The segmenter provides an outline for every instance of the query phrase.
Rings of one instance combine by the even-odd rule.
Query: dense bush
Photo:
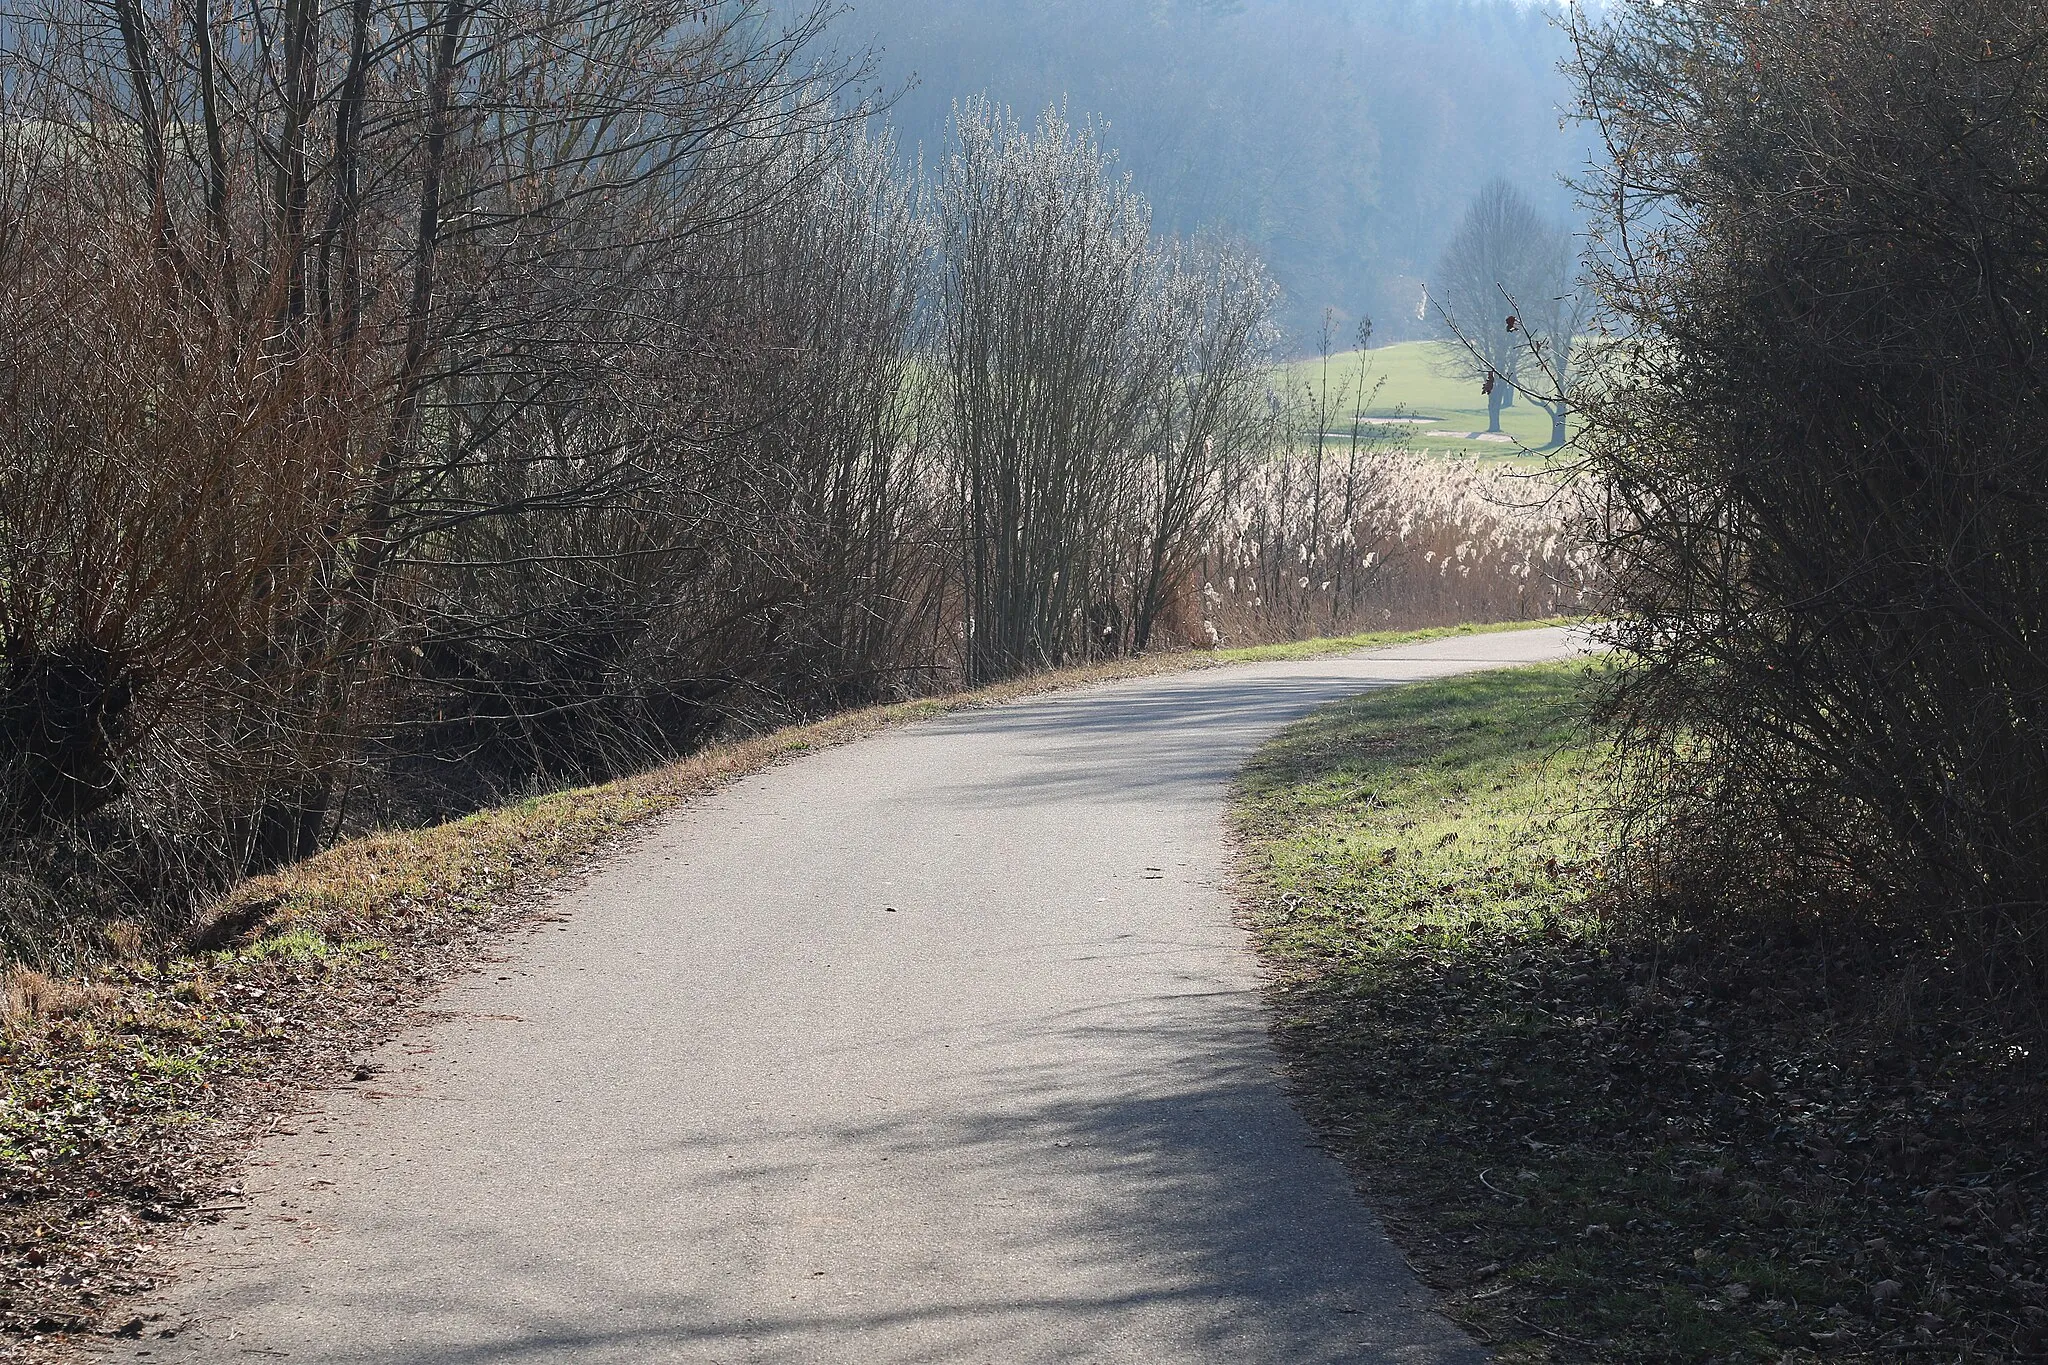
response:
[[[1603,541],[1628,659],[1612,698],[1666,854],[1718,849],[1712,876],[1739,869],[1749,896],[1860,887],[1971,950],[1972,960],[2037,989],[2048,971],[2048,656],[2048,254],[2039,187],[2048,168],[2047,10],[2026,0],[1686,0],[1632,5],[1577,29],[1585,109],[1607,138],[1612,168],[1588,188],[1603,213],[1598,282],[1621,330],[1587,389],[1587,458],[1611,491]]]
[[[195,896],[244,870],[302,856],[344,828],[464,807],[503,789],[601,773],[694,743],[738,697],[810,700],[901,686],[922,661],[903,641],[932,635],[918,557],[932,534],[899,404],[924,260],[910,189],[838,94],[850,72],[801,59],[819,15],[770,26],[759,4],[696,0],[582,6],[362,3],[217,8],[53,0],[14,22],[0,60],[0,939],[9,951],[41,951],[50,922],[138,905],[174,928]]]

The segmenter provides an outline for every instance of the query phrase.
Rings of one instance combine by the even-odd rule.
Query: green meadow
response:
[[[1400,444],[1417,450],[1468,455],[1514,457],[1541,450],[1550,440],[1551,424],[1548,414],[1522,397],[1502,413],[1502,436],[1480,439],[1487,427],[1487,401],[1476,382],[1453,375],[1449,367],[1450,350],[1444,343],[1423,341],[1376,348],[1366,352],[1366,386],[1380,385],[1365,414],[1391,427]],[[1330,431],[1348,434],[1359,377],[1360,353],[1354,350],[1331,356],[1327,369],[1329,388],[1344,398],[1329,426]],[[1324,361],[1316,357],[1283,365],[1279,380],[1291,393],[1320,394],[1324,378]]]

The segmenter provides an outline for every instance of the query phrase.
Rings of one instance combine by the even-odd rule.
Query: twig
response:
[[[1598,1349],[1597,1344],[1567,1335],[1529,1321],[1511,1313],[1510,1318],[1524,1326],[1561,1341],[1590,1349]]]
[[[1479,1174],[1478,1179],[1484,1187],[1496,1194],[1519,1204],[1525,1204],[1529,1202],[1527,1198],[1499,1188],[1493,1185],[1486,1179],[1491,1168],[1485,1168]]]

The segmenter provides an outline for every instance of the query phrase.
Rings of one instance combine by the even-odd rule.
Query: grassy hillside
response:
[[[1474,382],[1447,374],[1447,347],[1436,342],[1409,342],[1368,351],[1369,382],[1383,377],[1385,381],[1369,411],[1372,417],[1413,419],[1412,438],[1403,442],[1412,448],[1447,453],[1512,456],[1522,453],[1515,441],[1533,451],[1548,443],[1551,427],[1548,415],[1522,398],[1502,414],[1502,429],[1511,441],[1472,439],[1487,428],[1487,401]],[[1292,391],[1319,390],[1323,366],[1318,357],[1285,365],[1282,380]],[[1332,390],[1357,386],[1359,353],[1355,350],[1331,357],[1329,373]],[[1340,416],[1332,422],[1332,430],[1348,430],[1351,403],[1347,397]]]

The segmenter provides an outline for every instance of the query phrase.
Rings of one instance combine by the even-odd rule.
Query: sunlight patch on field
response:
[[[1522,398],[1502,413],[1502,433],[1488,434],[1487,402],[1477,383],[1451,373],[1449,347],[1439,342],[1409,342],[1369,350],[1366,385],[1384,381],[1364,413],[1375,434],[1430,453],[1481,453],[1493,456],[1537,455],[1550,442],[1551,424],[1548,414]],[[1349,440],[1353,395],[1359,387],[1359,352],[1354,350],[1332,355],[1327,368],[1329,388],[1344,399],[1327,426],[1329,438]],[[1283,365],[1277,382],[1285,392],[1315,396],[1321,393],[1325,368],[1320,356]]]

